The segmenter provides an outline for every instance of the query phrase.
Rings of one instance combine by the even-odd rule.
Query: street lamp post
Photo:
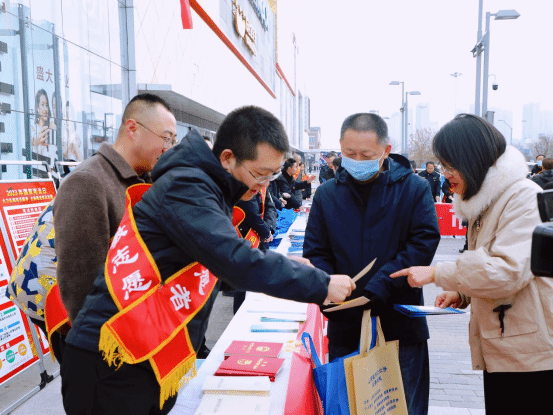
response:
[[[463,74],[459,72],[455,72],[455,73],[449,75],[455,77],[455,99],[454,104],[455,102],[454,111],[454,116],[458,115],[457,114],[457,78]]]
[[[404,141],[406,127],[405,117],[405,113],[404,108],[405,110],[404,91],[404,81],[391,81],[389,85],[402,85],[402,106],[400,109],[402,117],[401,122],[401,138],[402,150],[405,154],[406,150],[406,144]]]
[[[502,122],[506,124],[510,129],[510,145],[512,145],[512,141],[513,139],[512,134],[513,130],[511,126],[504,120],[500,119],[502,120],[498,120],[498,122]]]
[[[477,68],[476,89],[475,112],[476,114],[487,118],[488,83],[490,39],[490,17],[494,16],[495,20],[509,20],[516,19],[521,16],[517,11],[512,9],[510,10],[500,10],[496,13],[486,12],[486,32],[483,36],[479,38],[478,42],[472,50],[473,56],[477,56]],[[485,52],[484,63],[483,85],[482,108],[481,115],[479,110],[480,86],[481,75],[480,72],[480,56],[483,50]],[[479,19],[479,32],[480,34],[481,26],[482,0],[480,0]]]
[[[406,122],[405,123],[405,132],[404,141],[405,143],[404,152],[407,158],[408,156],[408,128],[409,124],[408,119],[408,96],[411,95],[420,95],[422,94],[418,91],[411,91],[405,93],[405,110],[404,108]]]

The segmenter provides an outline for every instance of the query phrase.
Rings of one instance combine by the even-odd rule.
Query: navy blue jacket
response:
[[[338,169],[336,178],[320,186],[315,193],[307,225],[304,246],[304,257],[308,258],[314,266],[332,274],[346,274],[353,277],[375,258],[376,262],[371,271],[358,281],[352,298],[364,295],[372,299],[374,303],[383,305],[374,311],[380,315],[386,340],[399,340],[409,345],[427,339],[429,336],[425,318],[408,318],[392,309],[393,304],[423,305],[423,294],[420,288],[410,288],[405,278],[391,279],[389,275],[398,270],[416,265],[430,265],[438,245],[440,237],[434,203],[427,183],[413,173],[407,158],[392,153],[385,162],[385,169],[373,183],[368,203],[364,204],[352,182],[352,178],[343,167]],[[330,343],[354,350],[359,344],[362,310],[357,308],[326,314],[329,319],[328,335]]]
[[[322,271],[290,260],[284,256],[271,251],[264,253],[257,249],[252,249],[250,242],[238,236],[232,224],[232,208],[249,188],[235,179],[225,170],[198,133],[192,129],[180,143],[163,154],[151,174],[154,184],[143,196],[133,209],[138,231],[156,263],[163,281],[192,262],[198,261],[219,278],[239,290],[261,292],[277,297],[312,303],[322,304],[327,296],[330,277]],[[93,290],[89,293],[67,337],[67,343],[88,350],[98,352],[100,327],[118,311],[110,296],[102,268],[95,281]],[[206,330],[210,312],[217,293],[217,288],[187,326],[191,342],[195,350],[199,349]]]
[[[418,174],[420,176],[427,180],[430,186],[432,194],[433,197],[440,196],[441,182],[441,178],[440,174],[435,171],[430,174],[425,170]]]

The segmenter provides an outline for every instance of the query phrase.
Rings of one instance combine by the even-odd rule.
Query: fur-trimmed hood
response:
[[[515,148],[508,145],[505,151],[489,169],[478,193],[468,200],[463,200],[458,194],[454,199],[454,207],[456,214],[464,219],[471,221],[475,219],[494,203],[505,190],[516,182],[521,180],[525,180],[528,173],[528,169],[523,155]]]

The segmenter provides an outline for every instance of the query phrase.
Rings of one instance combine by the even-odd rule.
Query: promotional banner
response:
[[[8,380],[22,370],[38,360],[26,315],[16,306],[3,295],[8,284],[13,268],[11,258],[14,262],[21,250],[38,217],[51,200],[55,197],[55,189],[52,181],[38,181],[0,182],[0,209],[2,236],[0,243],[0,294],[0,335],[0,384]],[[48,347],[47,340],[37,327],[42,350],[44,354],[48,353]]]
[[[38,360],[38,358],[33,352],[30,330],[26,316],[10,301],[4,295],[9,279],[10,273],[9,273],[3,250],[0,250],[0,348],[0,385],[5,382],[18,373]]]
[[[8,241],[3,241],[7,249],[11,249],[14,254],[14,259],[18,256],[20,251],[36,220],[40,214],[48,204],[55,196],[55,189],[52,181],[26,181],[22,182],[0,182],[0,211],[2,219],[2,223],[7,234]],[[11,275],[11,263],[7,268]]]
[[[456,216],[453,208],[453,204],[439,203],[435,204],[440,232],[440,235],[445,236],[466,236],[467,228],[462,225],[461,218]]]

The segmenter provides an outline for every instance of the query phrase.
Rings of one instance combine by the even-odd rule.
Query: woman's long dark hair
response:
[[[441,162],[458,171],[465,182],[466,189],[462,199],[467,200],[478,193],[489,169],[506,150],[506,141],[503,135],[491,124],[482,118],[471,114],[459,114],[454,119],[443,126],[433,138],[433,150],[436,156]]]

